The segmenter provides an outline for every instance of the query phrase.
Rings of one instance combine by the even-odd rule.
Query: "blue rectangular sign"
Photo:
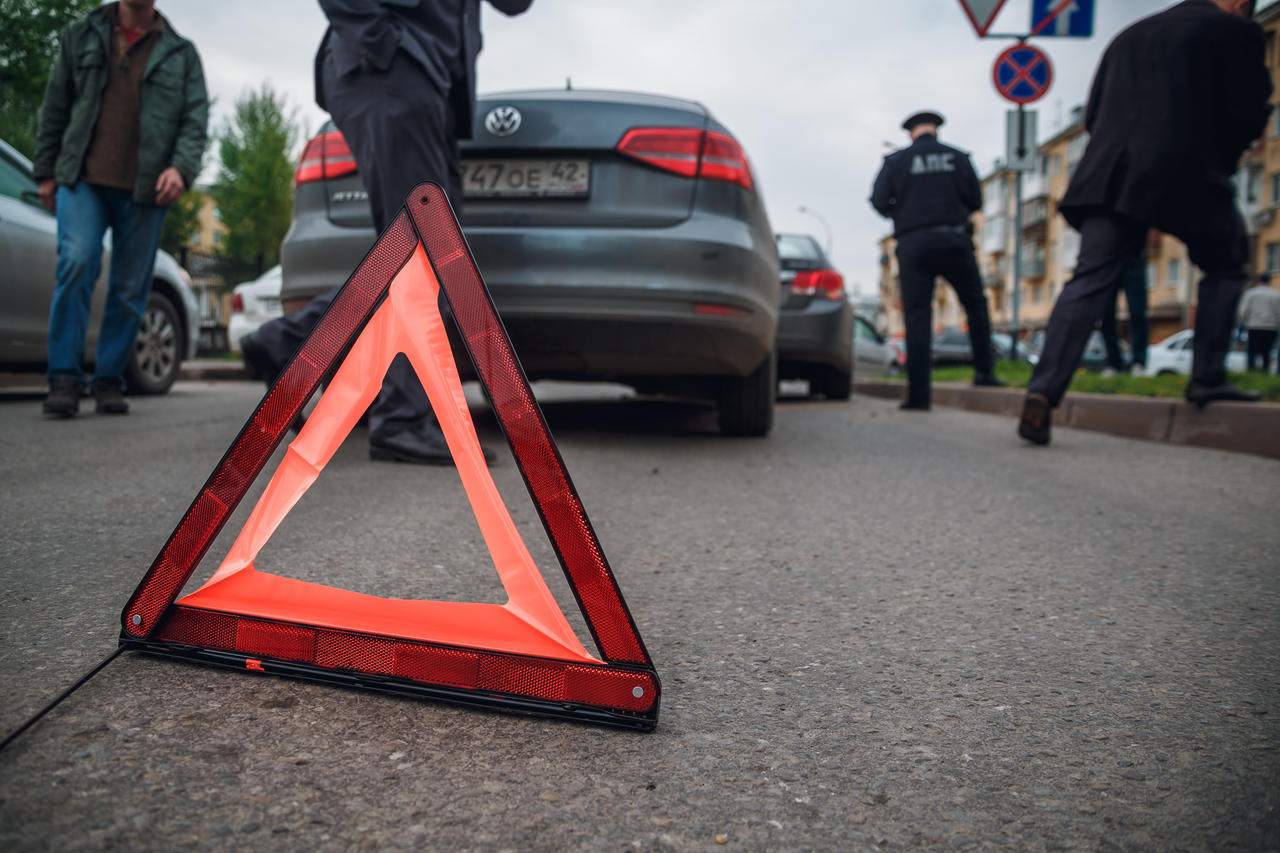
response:
[[[1066,2],[1066,8],[1039,30],[1038,35],[1042,37],[1089,37],[1093,36],[1095,0],[1033,0],[1031,29],[1033,33],[1052,12]]]

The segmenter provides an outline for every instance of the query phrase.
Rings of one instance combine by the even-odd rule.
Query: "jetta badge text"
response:
[[[496,137],[507,137],[513,135],[520,127],[522,120],[521,113],[513,106],[499,106],[490,111],[487,115],[484,123],[487,130]]]

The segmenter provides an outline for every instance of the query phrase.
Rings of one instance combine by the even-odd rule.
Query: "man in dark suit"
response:
[[[1192,262],[1203,270],[1195,327],[1192,376],[1186,390],[1187,400],[1203,405],[1214,400],[1255,401],[1259,396],[1228,385],[1224,366],[1239,296],[1247,280],[1248,242],[1244,224],[1235,205],[1232,178],[1240,156],[1265,129],[1272,89],[1261,28],[1251,20],[1254,0],[1188,0],[1126,29],[1108,46],[1094,80],[1085,119],[1091,140],[1059,208],[1069,224],[1081,232],[1082,243],[1073,279],[1065,285],[1050,318],[1042,353],[1029,386],[1018,435],[1037,444],[1049,443],[1051,412],[1065,393],[1097,320],[1121,283],[1125,265],[1140,254],[1149,226],[1174,235],[1187,244]]]
[[[351,148],[370,201],[375,226],[380,233],[398,213],[410,188],[428,179],[442,185],[456,210],[462,203],[461,166],[457,140],[471,138],[475,111],[476,59],[481,47],[479,0],[318,0],[330,23],[314,62],[317,104],[329,112]],[[443,433],[434,422],[428,397],[404,354],[394,360],[370,413],[370,456],[374,459],[432,464],[453,463]],[[244,355],[271,383],[336,296],[336,288],[316,298],[298,313],[267,324],[241,341]],[[526,11],[533,0],[488,0],[495,8],[510,16]]]
[[[932,305],[936,277],[942,276],[951,284],[967,314],[975,374],[974,385],[1003,386],[993,373],[988,307],[974,255],[969,216],[983,204],[980,184],[967,153],[939,142],[936,133],[945,120],[935,112],[920,112],[907,119],[902,126],[911,134],[912,145],[888,156],[875,182],[870,202],[880,214],[893,219],[906,331],[908,394],[900,409],[929,410],[931,402],[930,385]]]

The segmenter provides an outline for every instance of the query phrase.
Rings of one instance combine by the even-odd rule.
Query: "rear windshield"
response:
[[[777,246],[780,259],[787,260],[821,261],[820,251],[812,239],[806,237],[786,235],[778,235],[777,240]]]

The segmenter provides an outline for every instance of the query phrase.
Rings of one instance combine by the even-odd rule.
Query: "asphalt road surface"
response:
[[[126,654],[0,755],[0,850],[467,850],[490,851],[893,850],[916,847],[1040,850],[1273,850],[1280,848],[1279,461],[1060,429],[1050,449],[1021,446],[1008,419],[950,410],[900,414],[890,402],[856,397],[851,403],[786,402],[769,439],[721,439],[709,407],[645,399],[547,403],[547,417],[663,679],[662,721],[652,735],[469,709]],[[115,647],[120,608],[261,395],[259,385],[182,382],[168,397],[136,399],[129,417],[44,422],[36,399],[0,401],[0,729],[8,731]],[[259,569],[389,597],[500,601],[504,598],[454,470],[370,462],[357,431],[263,551]],[[476,413],[484,442],[502,453],[493,474],[566,613],[574,607],[505,445],[485,413]],[[196,579],[207,576],[231,542],[225,531]]]

